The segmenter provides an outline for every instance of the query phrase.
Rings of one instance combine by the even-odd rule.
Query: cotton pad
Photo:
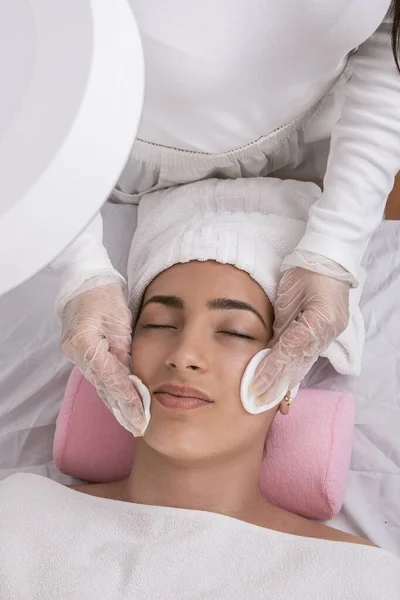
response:
[[[249,363],[242,378],[240,390],[240,397],[243,405],[247,412],[251,414],[259,414],[271,409],[276,406],[281,402],[288,391],[288,388],[284,386],[278,392],[276,398],[267,404],[263,405],[259,405],[257,401],[257,396],[252,395],[250,392],[250,386],[253,380],[254,374],[261,362],[270,351],[269,349],[264,349],[256,354]],[[299,386],[297,386],[291,390],[291,395],[293,399],[298,392]]]
[[[133,405],[126,403],[111,407],[111,411],[118,422],[128,431],[136,437],[142,437],[147,429],[151,417],[150,412],[151,395],[148,389],[138,377],[132,375],[128,378],[132,381],[139,395],[143,405],[144,411],[144,417],[140,427],[135,426],[135,422],[137,419],[137,410]]]

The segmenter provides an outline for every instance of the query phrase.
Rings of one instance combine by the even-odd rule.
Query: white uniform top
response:
[[[146,68],[146,88],[144,109],[138,137],[145,142],[195,152],[221,153],[239,148],[278,129],[306,111],[327,92],[347,64],[351,77],[345,86],[340,120],[336,123],[332,116],[322,113],[311,135],[317,139],[331,135],[331,149],[321,200],[312,208],[306,232],[299,246],[299,250],[319,254],[337,262],[356,278],[360,262],[371,235],[380,223],[388,194],[400,165],[400,75],[396,70],[391,47],[391,18],[385,17],[391,0],[210,0],[191,2],[184,0],[130,0],[142,35]],[[70,283],[101,267],[107,269],[111,265],[99,250],[95,260],[87,238],[79,240],[55,265]],[[99,223],[92,228],[93,240],[102,236]]]
[[[344,68],[348,53],[368,39],[382,22],[389,5],[389,0],[355,1],[339,0],[204,0],[195,3],[184,0],[130,0],[140,29],[146,63],[146,85],[144,111],[138,137],[157,144],[195,151],[216,153],[225,152],[245,145],[291,121],[322,97]],[[385,70],[394,75],[393,59],[389,58]],[[370,109],[379,107],[378,98]],[[386,48],[390,53],[390,38]],[[372,85],[374,74],[370,73]]]
[[[400,596],[400,560],[389,552],[368,546],[301,537],[270,530],[214,513],[126,503],[85,495],[39,476],[19,473],[0,482],[0,595],[2,600],[201,600],[398,600]]]

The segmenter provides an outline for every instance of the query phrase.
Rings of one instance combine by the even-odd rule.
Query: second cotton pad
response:
[[[137,411],[133,404],[131,405],[127,403],[111,407],[111,411],[118,422],[128,431],[136,437],[142,437],[147,429],[151,417],[150,412],[151,396],[148,389],[138,377],[131,375],[129,378],[133,383],[139,395],[143,405],[144,411],[144,420],[141,428],[135,427],[135,420]]]
[[[283,399],[288,390],[286,388],[279,391],[276,398],[264,406],[257,403],[257,397],[250,393],[250,386],[257,368],[266,355],[271,351],[268,349],[264,349],[256,354],[249,363],[242,378],[240,390],[240,397],[243,405],[247,412],[251,414],[259,414],[271,409],[279,404]],[[293,399],[298,392],[299,386],[297,386],[291,390],[291,395]]]

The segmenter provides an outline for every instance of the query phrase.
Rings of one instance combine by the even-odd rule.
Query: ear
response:
[[[282,400],[279,406],[280,413],[285,416],[289,414],[290,410],[290,406],[287,405],[285,400]]]

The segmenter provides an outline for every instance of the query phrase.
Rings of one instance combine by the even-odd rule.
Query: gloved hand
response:
[[[283,398],[287,391],[299,384],[320,355],[346,328],[349,320],[349,283],[296,266],[284,273],[279,284],[275,306],[274,337],[270,345],[271,351],[257,369],[251,386],[251,392],[259,397],[260,405],[269,402],[279,396]],[[344,270],[338,265],[339,278]]]
[[[121,285],[117,283],[109,283],[82,292],[67,303],[63,311],[62,320],[63,329],[61,344],[61,350],[81,371],[86,378],[96,389],[99,395],[112,412],[128,414],[133,426],[139,434],[145,423],[143,406],[138,393],[129,377],[130,373],[131,331],[131,314],[127,306]]]

